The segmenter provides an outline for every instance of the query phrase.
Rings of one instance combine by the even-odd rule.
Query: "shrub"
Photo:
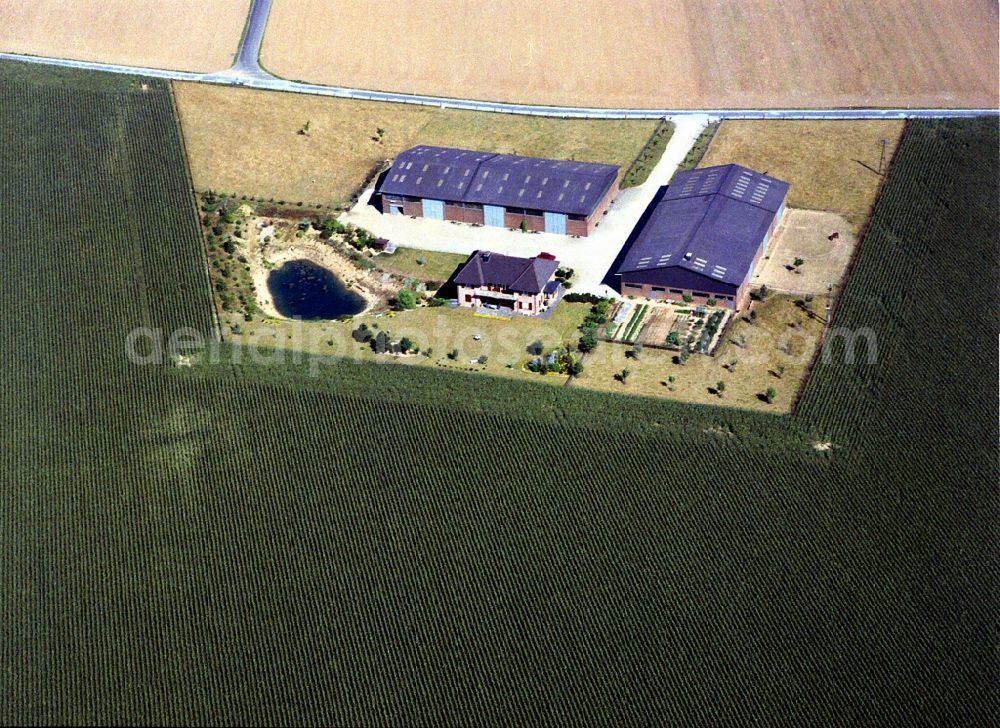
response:
[[[436,296],[433,297],[428,300],[428,306],[433,307],[440,307],[448,305],[448,299]]]
[[[578,348],[580,352],[587,353],[593,351],[597,346],[598,342],[596,332],[592,330],[586,330],[578,343]]]
[[[456,360],[457,359],[459,354],[458,349],[454,349],[447,353],[447,355],[448,359],[452,360]]]
[[[571,303],[588,303],[594,305],[598,303],[602,300],[600,296],[588,293],[569,293],[564,295],[562,300]]]
[[[370,341],[374,338],[374,334],[370,328],[364,323],[352,331],[352,338],[357,342],[362,343],[366,343]]]
[[[693,301],[693,297],[689,294],[685,293],[682,297],[684,302],[686,303],[690,303]]]

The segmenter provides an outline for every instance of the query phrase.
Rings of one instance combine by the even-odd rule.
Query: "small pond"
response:
[[[288,318],[299,317],[305,320],[332,320],[347,315],[352,315],[362,312],[365,307],[365,300],[358,294],[350,290],[330,271],[308,260],[288,261],[268,274],[267,283],[275,307],[279,314]]]

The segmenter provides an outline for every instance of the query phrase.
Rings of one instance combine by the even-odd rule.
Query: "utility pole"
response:
[[[886,163],[886,150],[888,139],[883,138],[881,141],[881,156],[878,169],[878,173],[881,177],[884,175]]]

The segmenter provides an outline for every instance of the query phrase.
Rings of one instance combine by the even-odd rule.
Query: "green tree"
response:
[[[720,380],[716,384],[716,392],[721,399],[724,395],[726,387],[725,382]]]
[[[396,296],[396,307],[401,310],[408,310],[416,307],[416,295],[411,289],[401,289]]]
[[[578,348],[580,352],[587,353],[593,351],[597,346],[598,342],[596,334],[593,330],[586,330],[578,343]]]
[[[765,398],[768,404],[772,404],[776,397],[777,393],[773,387],[769,387],[765,393]]]

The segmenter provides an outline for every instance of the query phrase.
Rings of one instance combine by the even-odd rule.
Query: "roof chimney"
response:
[[[485,261],[487,261],[490,259],[491,253],[490,251],[483,251],[481,254],[481,259]]]
[[[691,260],[693,254],[690,252],[686,252],[684,255],[684,259],[687,260]]]

